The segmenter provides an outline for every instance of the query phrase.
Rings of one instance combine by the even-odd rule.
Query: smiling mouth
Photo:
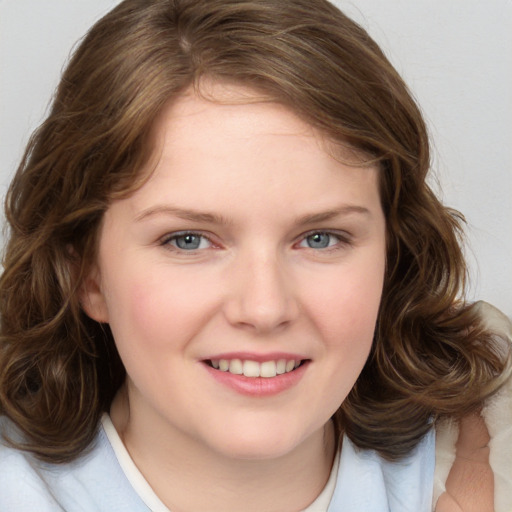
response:
[[[309,360],[291,360],[281,359],[273,361],[258,362],[252,360],[230,359],[220,359],[218,360],[206,360],[205,363],[209,366],[220,371],[237,375],[242,375],[246,377],[255,378],[261,377],[264,378],[271,378],[292,372],[307,362]]]

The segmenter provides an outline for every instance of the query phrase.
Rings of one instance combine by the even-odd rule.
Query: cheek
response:
[[[317,328],[323,332],[326,342],[335,345],[349,345],[344,348],[363,346],[369,347],[372,342],[382,294],[384,265],[379,263],[372,266],[353,267],[349,270],[345,269],[327,279],[322,287],[318,287],[321,292],[311,296],[309,301],[310,309],[315,309],[311,317],[316,319]]]
[[[156,279],[150,275],[140,273],[136,279],[132,278],[115,288],[115,292],[109,296],[110,310],[109,308],[110,326],[120,356],[132,381],[137,383],[137,387],[160,386],[162,377],[170,370],[174,355],[183,353],[197,328],[198,320],[197,311],[193,306],[194,300],[192,292],[185,287],[177,289],[164,279]],[[179,373],[179,368],[173,367],[172,372],[176,377]]]
[[[212,303],[212,293],[207,280],[189,279],[188,272],[170,272],[164,267],[155,272],[139,272],[136,277],[132,277],[113,287],[114,293],[110,296],[108,301],[111,306],[109,310],[110,324],[117,344],[131,347],[143,346],[145,350],[151,347],[157,349],[172,348],[186,343],[214,310]],[[196,284],[202,282],[201,287]]]

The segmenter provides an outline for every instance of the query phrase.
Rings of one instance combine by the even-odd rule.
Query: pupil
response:
[[[200,244],[200,237],[192,234],[188,234],[177,238],[176,241],[177,246],[181,249],[186,249],[190,250],[197,249]]]
[[[330,237],[328,234],[324,233],[317,233],[307,237],[307,239],[309,247],[314,248],[327,248],[329,245]]]

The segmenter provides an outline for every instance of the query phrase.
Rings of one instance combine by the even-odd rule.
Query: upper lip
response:
[[[250,352],[229,352],[227,353],[220,353],[205,358],[202,360],[231,360],[235,359],[255,361],[261,363],[269,361],[277,361],[282,359],[287,360],[304,360],[308,358],[301,354],[286,352],[274,352],[261,354]]]

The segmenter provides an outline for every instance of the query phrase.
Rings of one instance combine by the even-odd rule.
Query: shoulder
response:
[[[100,429],[91,449],[72,462],[61,464],[54,464],[42,462],[29,453],[10,447],[0,434],[0,510],[22,512],[53,512],[66,510],[68,512],[88,511],[103,512],[114,510],[128,510],[135,512],[148,510],[134,493],[123,473],[103,430]],[[4,418],[0,418],[0,431],[16,437],[16,430],[11,422]]]
[[[340,454],[336,485],[328,511],[336,512],[341,510],[352,511],[379,512],[383,510],[400,511],[425,511],[431,509],[432,499],[432,479],[434,471],[434,433],[431,429],[420,442],[406,457],[393,461],[385,459],[374,450],[359,448],[344,434]]]
[[[43,512],[59,510],[58,506],[44,480],[38,472],[35,462],[30,455],[8,446],[3,436],[7,434],[11,435],[15,434],[12,424],[5,418],[0,418],[0,510],[26,512],[37,510]]]
[[[501,389],[485,403],[481,411],[466,417],[458,422],[447,420],[437,425],[436,440],[436,466],[434,492],[434,503],[436,503],[436,512],[510,512],[512,508],[512,475],[510,464],[512,457],[512,378],[510,367],[504,376],[505,382]],[[487,328],[496,334],[497,350],[505,354],[510,353],[512,340],[512,324],[509,319],[495,308],[485,303],[479,303],[479,311]]]

